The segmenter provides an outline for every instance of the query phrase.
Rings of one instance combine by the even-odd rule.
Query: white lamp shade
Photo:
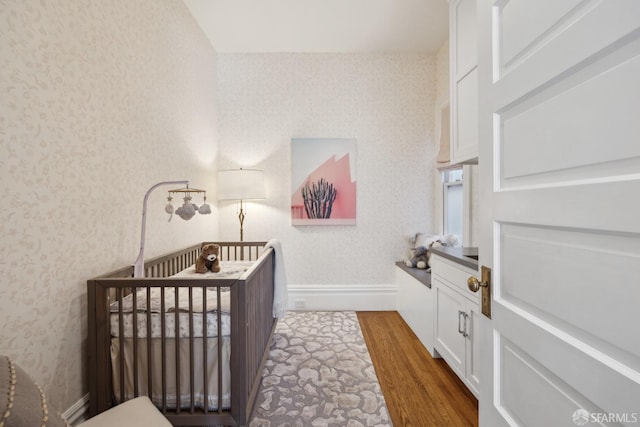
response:
[[[218,171],[218,200],[252,200],[265,199],[265,195],[264,176],[263,171],[250,169],[235,169],[231,170],[226,170]]]

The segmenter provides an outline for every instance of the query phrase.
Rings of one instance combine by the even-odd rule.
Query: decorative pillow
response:
[[[25,371],[15,364],[7,356],[0,356],[0,427],[70,427],[48,404],[43,391],[29,376]]]

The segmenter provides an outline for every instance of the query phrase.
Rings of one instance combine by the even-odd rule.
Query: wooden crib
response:
[[[214,242],[221,246],[220,264],[244,265],[241,261],[253,261],[239,277],[225,278],[179,275],[195,263],[205,242],[146,262],[144,278],[133,278],[133,267],[129,266],[100,277],[88,280],[88,316],[90,415],[95,415],[120,402],[139,395],[148,395],[173,425],[205,426],[210,425],[247,425],[260,383],[262,368],[267,356],[276,321],[272,315],[274,288],[274,251],[262,242]]]

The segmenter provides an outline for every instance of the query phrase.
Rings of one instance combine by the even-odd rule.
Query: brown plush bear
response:
[[[205,273],[210,270],[215,273],[220,271],[219,256],[220,246],[216,244],[207,244],[202,247],[200,255],[196,261],[195,268],[196,273]]]

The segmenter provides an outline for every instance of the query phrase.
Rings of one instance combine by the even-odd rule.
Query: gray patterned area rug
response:
[[[285,317],[279,320],[263,375],[261,386],[250,424],[251,427],[300,426],[346,426],[350,427],[367,426],[391,426],[387,408],[355,312],[289,312]]]

